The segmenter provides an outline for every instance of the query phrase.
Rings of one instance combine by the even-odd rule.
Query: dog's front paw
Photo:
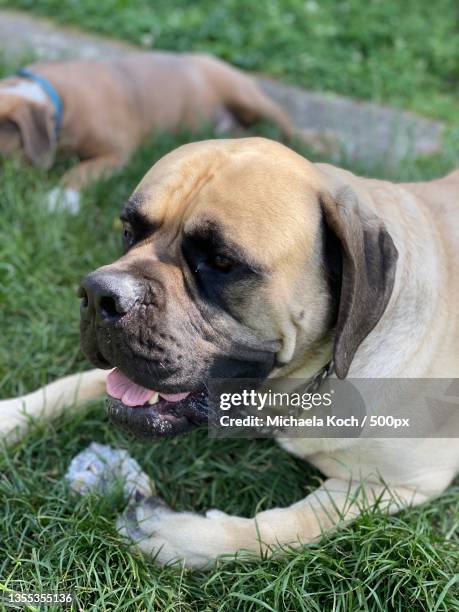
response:
[[[188,567],[199,568],[210,564],[220,555],[234,556],[240,549],[258,550],[257,535],[254,520],[230,516],[220,511],[209,511],[206,516],[186,512],[178,513],[173,511],[158,498],[151,497],[134,506],[130,506],[119,519],[117,525],[119,532],[130,541],[135,549],[153,557],[160,565],[179,560]]]
[[[47,200],[46,204],[48,212],[62,211],[66,211],[76,215],[80,209],[80,193],[73,189],[64,188],[60,187],[56,187],[47,194]]]

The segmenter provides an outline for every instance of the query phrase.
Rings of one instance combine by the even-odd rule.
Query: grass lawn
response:
[[[208,573],[156,567],[152,562],[132,556],[116,534],[113,521],[122,508],[122,499],[74,498],[61,481],[70,459],[93,439],[127,449],[157,481],[159,492],[174,509],[199,511],[214,507],[247,517],[262,509],[294,503],[317,485],[318,472],[282,452],[272,441],[209,440],[205,431],[197,431],[186,437],[144,445],[107,426],[102,402],[89,406],[85,415],[66,415],[53,425],[36,426],[22,443],[0,454],[0,588],[21,591],[74,591],[81,610],[277,611],[440,610],[447,612],[459,609],[458,589],[452,580],[459,567],[458,525],[459,501],[457,484],[432,503],[389,517],[369,513],[319,543],[276,560],[224,562]],[[113,0],[102,3],[41,0],[29,8],[135,41],[152,34],[155,46],[184,49],[190,47],[211,50],[248,68],[267,71],[304,84],[397,103],[445,117],[450,125],[458,125],[453,115],[458,74],[453,41],[453,1],[441,0],[434,7],[426,2],[309,2],[259,3],[223,2],[168,3]],[[43,195],[56,184],[63,167],[48,173],[22,167],[16,161],[0,162],[0,298],[2,341],[0,345],[0,398],[25,392],[67,373],[88,367],[78,348],[78,302],[74,292],[84,273],[115,258],[121,249],[119,231],[113,226],[121,204],[150,165],[172,148],[190,139],[184,135],[176,139],[160,135],[143,148],[124,172],[87,190],[81,214],[73,218],[62,212],[51,216],[42,208]],[[396,179],[415,179],[441,174],[459,163],[458,149],[451,144],[442,155],[404,163],[397,169],[351,166],[351,170]],[[8,5],[29,6],[25,0]],[[356,48],[362,60],[352,60]]]
[[[0,7],[21,8],[110,36],[122,38],[145,48],[159,48],[182,51],[197,50],[211,52],[247,70],[260,71],[309,88],[337,92],[359,98],[374,99],[408,107],[426,114],[459,121],[457,114],[457,90],[459,82],[459,6],[456,0],[363,0],[223,0],[128,0],[0,0]]]

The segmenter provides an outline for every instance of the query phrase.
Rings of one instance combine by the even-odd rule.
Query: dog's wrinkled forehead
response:
[[[127,206],[140,212],[143,218],[156,227],[168,228],[176,233],[190,233],[203,226],[218,227],[235,242],[242,244],[258,262],[268,265],[288,252],[292,246],[300,246],[303,255],[312,245],[320,214],[317,199],[319,180],[313,166],[284,145],[260,138],[206,141],[183,146],[162,158],[144,177]]]

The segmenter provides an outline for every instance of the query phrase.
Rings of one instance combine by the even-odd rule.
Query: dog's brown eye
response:
[[[127,248],[128,248],[133,244],[134,240],[133,234],[131,229],[129,225],[125,224],[123,227],[123,243],[126,249]]]
[[[221,272],[229,272],[233,270],[236,266],[236,262],[231,258],[220,255],[215,255],[211,263],[212,267],[216,269]]]

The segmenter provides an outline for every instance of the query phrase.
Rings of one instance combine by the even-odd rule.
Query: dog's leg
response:
[[[249,81],[244,89],[235,89],[232,93],[232,97],[229,105],[236,117],[240,119],[242,123],[250,125],[262,119],[269,121],[279,128],[284,138],[288,141],[296,139],[312,149],[318,154],[333,155],[339,153],[339,142],[335,132],[311,129],[297,128],[286,113],[260,90],[253,81]]]
[[[217,92],[225,108],[243,125],[251,125],[261,120],[266,120],[277,126],[286,140],[298,139],[318,153],[330,155],[339,151],[339,141],[333,132],[327,132],[311,129],[301,129],[296,127],[287,113],[275,102],[262,91],[253,78],[241,71],[216,58],[204,55],[198,54],[192,56],[192,61],[202,69]]]
[[[234,557],[236,553],[257,555],[269,553],[281,545],[297,546],[310,543],[318,539],[324,531],[346,523],[355,518],[365,509],[377,506],[382,511],[395,512],[406,506],[420,504],[430,497],[408,488],[398,487],[391,490],[380,484],[349,482],[330,478],[316,491],[301,501],[283,509],[277,508],[258,513],[253,519],[231,516],[217,510],[208,511],[205,516],[187,512],[176,513],[155,498],[145,500],[136,506],[131,506],[118,524],[121,533],[135,543],[134,547],[145,554],[152,555],[162,564],[175,560],[183,561],[188,567],[204,567],[221,555]]]
[[[117,170],[125,165],[130,156],[108,155],[90,159],[82,162],[65,173],[61,180],[61,184],[50,192],[47,199],[47,207],[50,212],[57,210],[66,210],[74,214],[78,213],[80,208],[80,191],[89,184],[102,178],[107,178]]]
[[[0,440],[4,439],[9,444],[18,441],[25,433],[30,418],[40,418],[46,420],[50,420],[59,414],[66,408],[71,406],[76,409],[88,401],[101,396],[105,393],[105,381],[109,371],[105,370],[94,369],[86,372],[67,376],[45,386],[36,391],[18,398],[8,399],[0,401]]]
[[[100,156],[83,161],[65,173],[61,180],[63,185],[67,188],[78,190],[93,182],[102,178],[106,178],[125,165],[131,155],[125,154],[110,154]]]

